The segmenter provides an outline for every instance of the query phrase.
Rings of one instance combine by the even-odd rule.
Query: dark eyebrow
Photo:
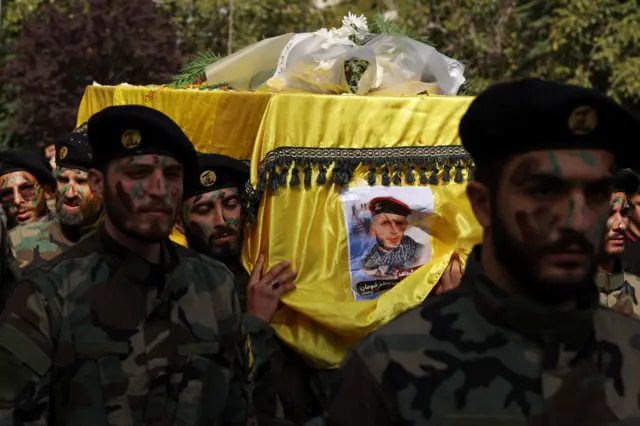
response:
[[[192,208],[193,209],[204,206],[213,206],[214,204],[214,200],[210,199],[206,198],[208,199],[201,200],[197,200],[193,203]]]
[[[233,199],[239,199],[239,194],[231,194],[224,196],[222,199],[223,202],[225,202],[229,201]]]
[[[175,171],[181,171],[183,168],[183,166],[179,164],[173,164],[164,167],[164,170]]]

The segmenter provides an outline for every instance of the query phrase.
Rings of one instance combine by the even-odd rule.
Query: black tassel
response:
[[[400,185],[402,182],[401,174],[402,176],[402,171],[401,167],[399,163],[398,162],[395,166],[394,170],[394,174],[392,178],[392,181],[394,185]]]
[[[292,173],[290,181],[290,186],[295,187],[300,185],[299,168],[298,170],[297,163],[292,169]]]
[[[388,167],[384,166],[382,170],[382,185],[387,186],[389,186],[391,182],[389,175],[389,171]]]
[[[427,169],[425,166],[421,166],[420,169],[420,175],[419,179],[421,184],[426,185],[429,181],[426,175],[426,171]]]
[[[456,171],[454,181],[457,183],[461,183],[464,181],[462,173],[463,166],[462,165],[459,161],[456,165]]]
[[[405,179],[406,183],[411,184],[413,184],[415,181],[414,171],[414,167],[413,165],[409,165],[408,168],[408,170],[405,176]]]
[[[275,168],[270,172],[269,179],[269,187],[273,190],[277,190],[279,187],[279,175],[276,169]]]
[[[288,178],[288,175],[289,169],[287,166],[283,166],[280,173],[279,180],[279,184],[285,186],[286,186]]]
[[[350,183],[352,179],[354,170],[356,165],[351,162],[351,161],[347,163],[343,169],[344,179],[344,183],[345,185]]]
[[[429,179],[429,184],[434,185],[438,185],[438,173],[439,171],[436,165],[437,164],[434,164],[431,169],[431,173]]]
[[[320,167],[319,173],[317,178],[316,181],[317,184],[325,184],[327,181],[327,176],[326,178],[327,170],[324,164],[321,164]]]
[[[256,188],[256,192],[261,193],[263,193],[266,187],[267,183],[267,179],[266,172],[262,171],[259,176],[258,181]]]
[[[442,181],[446,183],[450,182],[450,172],[452,168],[451,164],[445,163],[443,172]]]
[[[370,168],[369,166],[369,172],[367,180],[368,184],[371,186],[375,185],[376,181],[376,168],[375,166],[371,166]]]
[[[338,163],[335,163],[333,170],[333,181],[334,185],[342,185],[342,181],[343,177],[342,172],[342,165]]]
[[[475,165],[470,165],[468,168],[468,181],[470,181],[474,179],[475,175]]]
[[[311,164],[309,163],[306,164],[304,171],[304,182],[305,186],[310,186],[312,181],[312,171]]]

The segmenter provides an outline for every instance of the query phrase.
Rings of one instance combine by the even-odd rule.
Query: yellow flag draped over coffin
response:
[[[280,261],[289,260],[298,274],[296,290],[285,297],[273,323],[278,336],[317,368],[331,368],[338,365],[349,348],[366,334],[424,300],[439,279],[454,253],[460,256],[463,266],[473,245],[480,241],[481,233],[465,194],[465,181],[474,167],[458,140],[458,125],[472,98],[462,97],[399,97],[393,98],[303,95],[273,96],[266,111],[257,137],[252,160],[251,181],[254,191],[249,212],[255,222],[247,230],[243,259],[246,268],[251,271],[260,253],[265,254],[265,272]],[[414,228],[426,239],[419,247],[425,248],[427,262],[374,300],[358,300],[355,288],[368,289],[351,283],[372,270],[354,267],[360,260],[351,256],[356,250],[356,231],[361,232],[367,219],[357,219],[362,212],[365,218],[373,196],[394,196],[412,207],[410,218],[418,215],[404,235]],[[384,288],[389,280],[375,280]]]
[[[81,101],[77,118],[77,126],[83,124],[94,114],[107,107],[117,105],[142,105],[154,108],[166,114],[180,126],[199,152],[223,154],[241,160],[249,161],[252,155],[254,142],[263,114],[272,95],[264,93],[184,90],[169,89],[157,86],[142,86],[120,85],[118,86],[88,86]],[[175,228],[170,238],[179,244],[186,245],[186,239]]]

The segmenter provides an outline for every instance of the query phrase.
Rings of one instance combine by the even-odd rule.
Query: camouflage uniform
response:
[[[300,425],[321,414],[328,406],[328,399],[333,386],[340,374],[339,369],[327,370],[320,370],[310,367],[300,356],[278,339],[269,324],[259,318],[244,314],[244,318],[250,337],[255,360],[255,380],[253,394],[253,401],[259,426]],[[246,307],[246,286],[251,276],[240,266],[235,271],[236,288],[242,308]]]
[[[96,230],[100,222],[81,228],[65,229],[56,217],[52,217],[49,221],[35,221],[15,228],[10,231],[10,235],[13,246],[15,256],[21,269],[32,269],[38,267],[62,253],[87,236]]]
[[[604,306],[620,312],[628,316],[636,318],[640,318],[640,305],[638,302],[638,295],[640,295],[640,278],[630,273],[621,270],[616,273],[610,273],[600,269],[596,277],[596,283],[600,292],[600,303]]]
[[[6,300],[10,291],[11,286],[16,280],[20,278],[21,272],[12,251],[11,240],[9,239],[6,224],[4,221],[0,220],[0,314],[2,311]]]
[[[250,345],[242,324],[241,312],[231,274],[222,264],[167,241],[163,245],[163,255],[160,264],[151,265],[116,242],[101,229],[34,272],[16,285],[0,322],[0,425],[22,424],[55,425],[244,425],[248,423],[250,400],[246,386],[250,373]]]
[[[359,344],[344,366],[345,379],[324,419],[315,420],[313,424],[378,426],[389,425],[496,425],[571,426],[640,425],[640,381],[636,369],[640,362],[640,323],[611,310],[599,307],[595,287],[585,294],[577,309],[564,312],[548,309],[523,298],[511,295],[495,286],[484,274],[479,262],[480,248],[476,247],[470,258],[462,283],[457,289],[427,300],[420,306],[407,312],[369,336]]]

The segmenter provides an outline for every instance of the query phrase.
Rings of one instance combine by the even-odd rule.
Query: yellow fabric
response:
[[[152,87],[122,85],[118,86],[88,86],[81,101],[77,118],[77,126],[86,122],[94,114],[107,107],[117,105],[145,105],[159,110],[174,120],[183,130],[200,152],[222,154],[241,160],[249,160],[252,154],[254,141],[263,114],[272,95],[264,93],[180,90]],[[187,245],[184,236],[175,228],[171,235],[171,239],[178,244]]]
[[[355,301],[350,286],[348,241],[340,189],[329,183],[323,185],[315,184],[316,166],[311,187],[281,187],[276,191],[268,190],[261,203],[256,223],[248,228],[244,247],[243,262],[247,270],[252,270],[259,255],[265,254],[265,272],[281,261],[290,260],[298,274],[296,290],[285,297],[273,324],[278,336],[318,368],[337,367],[350,346],[371,331],[424,300],[438,280],[454,252],[459,254],[464,264],[471,249],[481,238],[481,229],[472,212],[465,193],[466,185],[451,182],[433,186],[434,214],[428,219],[432,260],[375,300]],[[285,147],[324,148],[380,148],[433,145],[460,145],[457,133],[459,121],[472,99],[464,97],[400,97],[392,98],[347,96],[279,95],[271,99],[258,134],[252,161],[251,184],[257,187],[261,162],[276,149]],[[348,187],[367,187],[368,166],[359,165]],[[327,174],[330,183],[331,168]]]
[[[177,90],[158,87],[122,86],[88,86],[81,102],[76,124],[80,125],[87,121],[91,115],[109,106],[134,104],[148,106],[163,112],[178,124],[200,152],[221,154],[242,160],[249,160],[252,154],[254,140],[264,112],[272,95],[267,93],[184,90]]]

